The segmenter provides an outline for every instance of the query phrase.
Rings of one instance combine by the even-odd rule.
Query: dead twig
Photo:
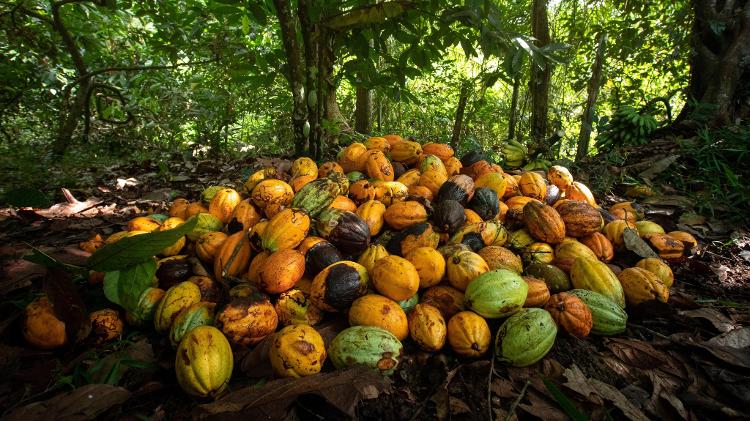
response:
[[[509,421],[512,415],[514,414],[517,407],[525,395],[527,389],[530,384],[530,380],[526,380],[523,387],[518,396],[511,406],[508,413],[505,418],[505,421]]]
[[[493,421],[492,403],[491,394],[492,394],[491,389],[491,385],[494,373],[494,369],[495,359],[494,352],[491,358],[491,363],[489,371],[487,387],[487,392],[488,414],[488,420]]]

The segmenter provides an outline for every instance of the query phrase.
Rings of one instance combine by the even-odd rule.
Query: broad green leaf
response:
[[[140,296],[144,290],[154,285],[155,276],[157,265],[153,259],[122,270],[109,272],[105,274],[103,289],[106,298],[115,303],[120,305],[128,311],[134,310],[138,303]]]
[[[127,237],[99,249],[90,256],[88,265],[91,270],[107,272],[121,270],[148,260],[165,248],[173,244],[181,237],[192,231],[196,226],[198,221],[197,217],[192,217],[187,221],[174,229]]]

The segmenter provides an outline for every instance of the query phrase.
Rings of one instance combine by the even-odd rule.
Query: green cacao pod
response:
[[[553,346],[557,332],[557,326],[548,311],[538,308],[525,308],[507,319],[498,330],[495,342],[495,354],[499,361],[518,367],[528,366],[542,359]]]
[[[176,353],[175,366],[176,375],[179,385],[190,395],[201,397],[216,397],[224,391],[231,377],[233,366],[233,354],[229,343],[221,331],[211,326],[200,326],[188,332],[180,343]]]
[[[571,268],[570,278],[573,286],[578,289],[585,289],[600,293],[609,298],[622,308],[625,308],[625,297],[623,288],[618,278],[606,264],[596,259],[590,258],[577,258]]]
[[[142,292],[135,308],[126,313],[126,319],[130,325],[140,326],[153,319],[155,313],[158,305],[165,295],[165,290],[158,288],[148,288]]]
[[[200,288],[195,284],[189,281],[184,281],[168,289],[156,309],[154,316],[154,322],[155,330],[159,333],[168,333],[174,320],[182,310],[196,303],[200,302],[201,298]]]
[[[202,202],[205,206],[209,206],[214,197],[218,192],[227,187],[223,186],[211,186],[206,188],[205,188],[201,194],[201,198]]]
[[[499,318],[506,317],[520,310],[525,302],[528,290],[528,284],[515,272],[504,269],[497,269],[483,274],[474,279],[468,286],[465,292],[465,302],[468,307],[485,318]]]
[[[419,302],[419,295],[415,293],[412,297],[405,300],[399,301],[397,303],[404,311],[404,312],[408,314]]]
[[[337,196],[341,194],[341,188],[338,183],[326,177],[315,180],[307,184],[296,193],[292,202],[292,207],[300,209],[304,211],[311,217],[316,217],[319,213],[328,208]]]
[[[339,333],[332,341],[329,348],[329,357],[337,369],[343,369],[354,366],[363,365],[386,375],[392,375],[397,366],[403,348],[400,341],[392,334],[386,330],[378,327],[364,326],[355,326],[346,329]]]
[[[191,241],[197,241],[200,237],[206,233],[216,231],[221,231],[224,225],[220,219],[213,215],[208,213],[200,213],[194,217],[198,219],[198,221],[194,229],[186,235]]]
[[[552,293],[564,292],[572,288],[569,277],[563,270],[556,266],[550,264],[538,263],[534,263],[526,267],[525,273],[530,276],[544,280]]]
[[[193,329],[200,326],[208,326],[212,325],[214,317],[214,311],[215,303],[207,302],[199,302],[188,307],[182,310],[174,320],[171,327],[169,336],[171,344],[176,348],[184,336]]]
[[[576,289],[568,291],[568,293],[575,295],[583,301],[589,308],[592,314],[593,324],[591,332],[593,334],[607,336],[619,334],[624,332],[626,328],[627,318],[627,313],[610,299],[599,293],[583,289]]]

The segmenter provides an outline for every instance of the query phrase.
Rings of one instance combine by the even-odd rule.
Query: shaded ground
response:
[[[647,198],[648,217],[668,229],[687,229],[699,236],[702,245],[693,255],[672,263],[676,279],[668,304],[647,303],[630,311],[627,333],[614,338],[590,337],[582,341],[560,333],[552,350],[544,360],[529,368],[513,368],[495,364],[492,377],[490,358],[474,361],[459,359],[450,351],[432,355],[418,351],[408,340],[401,368],[390,380],[359,371],[334,371],[328,362],[323,375],[300,381],[270,380],[263,346],[236,355],[237,367],[228,396],[214,404],[192,400],[178,389],[173,376],[173,352],[167,341],[150,331],[126,331],[125,339],[99,348],[85,341],[69,349],[51,353],[28,349],[21,338],[18,317],[25,304],[41,291],[41,268],[20,259],[33,245],[66,262],[83,264],[86,257],[75,246],[95,233],[107,235],[120,230],[136,214],[165,210],[166,204],[178,195],[196,199],[203,187],[243,180],[255,166],[287,164],[277,159],[219,164],[209,161],[173,162],[166,172],[160,165],[98,169],[81,172],[81,186],[69,191],[79,200],[45,210],[3,209],[0,213],[0,253],[4,269],[0,281],[0,371],[6,374],[0,382],[0,413],[19,419],[43,418],[50,413],[77,415],[79,419],[102,417],[167,419],[200,416],[232,417],[241,413],[255,417],[298,419],[348,419],[352,416],[365,419],[489,419],[567,419],[579,412],[593,419],[688,419],[745,418],[750,404],[750,239],[745,231],[691,213],[691,206],[677,195]],[[75,285],[89,311],[108,306],[99,285],[90,285],[84,280]],[[320,327],[328,340],[343,326],[330,319]],[[635,255],[621,255],[619,263],[628,267],[638,259]]]

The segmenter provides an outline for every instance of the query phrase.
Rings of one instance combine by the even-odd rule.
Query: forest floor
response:
[[[42,290],[45,268],[21,258],[36,248],[66,263],[84,265],[87,255],[76,247],[95,233],[105,236],[123,229],[129,219],[139,214],[163,211],[175,196],[196,199],[207,185],[232,185],[248,176],[254,166],[289,164],[276,158],[230,162],[176,160],[167,166],[143,164],[81,170],[78,186],[70,186],[70,200],[46,209],[20,208],[0,209],[0,296],[0,373],[0,414],[11,419],[49,419],[49,414],[76,419],[114,417],[126,419],[233,418],[250,415],[251,419],[330,420],[357,418],[390,420],[567,419],[746,419],[750,404],[750,232],[692,213],[689,201],[676,195],[654,197],[645,201],[648,217],[668,229],[690,229],[702,243],[692,254],[672,263],[675,279],[668,304],[650,302],[629,310],[629,323],[625,334],[607,338],[592,336],[582,340],[560,333],[551,352],[539,363],[523,369],[491,363],[490,356],[479,360],[463,360],[448,350],[433,354],[421,352],[408,342],[400,369],[389,379],[360,369],[333,371],[327,362],[322,375],[296,380],[271,380],[264,344],[238,355],[229,394],[216,402],[200,402],[187,397],[176,384],[173,371],[174,354],[168,342],[151,331],[126,330],[122,340],[99,347],[85,340],[54,353],[28,349],[19,330],[23,306]],[[76,288],[89,311],[108,306],[99,286],[82,282]],[[325,338],[331,338],[343,327],[340,321],[331,318],[318,327]],[[638,257],[622,255],[619,263],[630,267]],[[607,196],[605,203],[618,198]]]

